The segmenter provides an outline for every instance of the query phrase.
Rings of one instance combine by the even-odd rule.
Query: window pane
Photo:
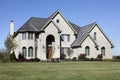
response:
[[[28,52],[28,57],[33,57],[33,48],[31,47],[29,47]]]
[[[70,41],[70,35],[68,34],[62,34],[61,37],[62,37],[62,41]]]
[[[33,39],[33,33],[28,33],[28,39]]]
[[[86,48],[85,46],[85,53],[88,57],[90,54],[90,49],[88,45]]]
[[[61,35],[62,41],[64,41],[64,35],[63,34]]]
[[[70,35],[68,33],[67,38],[68,38],[67,41],[70,41]]]
[[[101,54],[104,55],[105,55],[105,47],[102,47],[101,50]]]
[[[22,52],[25,58],[26,56],[27,58],[27,51],[26,47],[24,47],[22,48]]]
[[[26,33],[22,33],[22,38],[23,40],[26,39]]]
[[[64,54],[64,48],[62,46],[61,50],[61,54]]]
[[[94,40],[96,40],[96,32],[94,32]]]

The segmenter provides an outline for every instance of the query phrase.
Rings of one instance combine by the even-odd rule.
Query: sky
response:
[[[66,19],[82,27],[83,26],[94,22],[98,22],[99,25],[111,41],[114,45],[115,46],[113,49],[113,55],[120,55],[120,0],[0,0],[0,34],[0,49],[4,48],[4,42],[9,33],[9,25],[11,20],[13,20],[15,24],[15,31],[21,27],[30,17],[34,17],[47,18],[57,10],[59,9]]]

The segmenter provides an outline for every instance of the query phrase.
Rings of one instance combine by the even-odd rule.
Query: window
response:
[[[33,47],[29,47],[28,50],[28,57],[33,57]]]
[[[105,47],[102,47],[101,50],[101,54],[105,56]]]
[[[24,47],[22,48],[22,52],[25,58],[26,56],[27,58],[27,51],[26,47]]]
[[[33,33],[28,33],[28,39],[31,39],[32,41],[33,37]]]
[[[96,40],[96,35],[97,35],[95,31],[94,33],[94,40]]]
[[[22,33],[22,40],[25,40],[26,38],[26,33]]]
[[[59,23],[59,19],[57,19],[56,22]]]
[[[64,54],[70,54],[70,48],[68,47],[62,47],[61,49],[61,53]]]
[[[62,35],[61,38],[62,36],[62,41],[70,41],[70,34],[62,34]]]
[[[89,46],[86,46],[85,48],[85,52],[86,56],[89,56],[90,54],[90,50]]]

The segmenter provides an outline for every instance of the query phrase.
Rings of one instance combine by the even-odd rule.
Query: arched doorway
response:
[[[55,42],[55,39],[53,35],[48,35],[46,39],[46,57],[47,59],[51,59],[53,54],[53,49],[52,42]]]

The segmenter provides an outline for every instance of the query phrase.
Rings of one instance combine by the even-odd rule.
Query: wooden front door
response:
[[[52,59],[52,46],[48,46],[48,59]]]

